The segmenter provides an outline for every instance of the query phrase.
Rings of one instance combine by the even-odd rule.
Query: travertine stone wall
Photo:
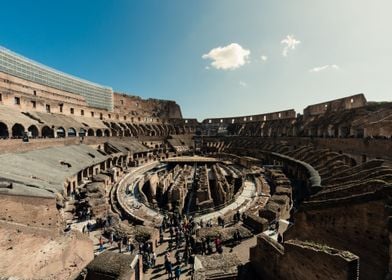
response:
[[[0,105],[4,105],[21,111],[30,112],[55,113],[70,116],[99,119],[109,121],[120,121],[158,123],[163,119],[176,118],[182,118],[181,110],[179,106],[175,101],[171,101],[154,99],[143,99],[137,96],[129,96],[125,94],[113,94],[114,108],[112,112],[107,110],[89,107],[84,97],[73,93],[32,82],[1,72],[0,73]]]
[[[307,106],[304,110],[304,114],[305,118],[311,116],[323,114],[326,112],[337,111],[348,109],[356,108],[365,106],[367,102],[364,94],[358,94],[334,100]]]
[[[252,266],[262,278],[267,280],[272,279],[301,280],[306,279],[345,280],[358,279],[358,270],[359,262],[358,257],[350,253],[313,243],[303,242],[296,240],[290,240],[282,245],[262,233],[257,238],[257,245],[250,249],[250,258]]]
[[[291,227],[285,234],[285,240],[290,239],[311,240],[317,243],[326,244],[332,247],[342,250],[348,250],[360,257],[361,264],[360,269],[360,274],[362,279],[384,279],[388,272],[389,254],[389,234],[387,225],[389,213],[386,204],[387,193],[380,192],[375,194],[366,194],[345,198],[303,203],[301,209],[294,217],[295,226]]]
[[[136,121],[136,119],[140,121],[139,118],[151,117],[168,119],[171,118],[182,118],[181,110],[178,104],[174,101],[167,100],[149,99],[143,99],[138,96],[132,96],[125,94],[117,93],[113,93],[114,103],[114,111],[119,114],[128,116]]]

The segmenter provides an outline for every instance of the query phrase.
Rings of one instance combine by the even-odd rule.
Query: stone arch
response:
[[[49,127],[48,126],[44,126],[41,131],[41,133],[42,137],[47,138],[52,138],[54,137],[54,133],[53,129],[52,129]]]
[[[29,132],[31,133],[31,137],[35,138],[39,136],[39,132],[38,128],[34,125],[30,125],[32,126],[29,126],[28,131]]]
[[[79,137],[82,137],[87,136],[86,130],[84,128],[80,128],[79,133]]]
[[[8,128],[6,124],[2,122],[0,122],[0,138],[7,138],[9,137],[9,133]]]
[[[96,132],[96,136],[98,137],[102,137],[103,135],[102,130],[101,129],[97,129]]]
[[[58,127],[56,130],[56,134],[58,138],[64,138],[66,134],[65,133],[65,129],[62,127]]]
[[[106,165],[107,169],[111,168],[112,166],[112,162],[111,158],[108,158],[106,162]]]
[[[145,125],[141,124],[140,126],[142,134],[143,135],[145,136],[148,135],[147,129]]]
[[[133,136],[132,135],[130,129],[125,129],[124,132],[124,136],[129,137]]]
[[[139,125],[135,124],[134,123],[134,128],[136,132],[136,135],[141,135],[141,131]]]
[[[109,129],[105,129],[104,132],[104,136],[109,137],[110,137],[110,133]]]
[[[163,136],[165,133],[164,129],[162,125],[157,125],[159,132],[160,132],[160,136]]]
[[[67,136],[70,137],[75,137],[77,136],[76,131],[74,128],[71,127],[67,129]]]
[[[68,182],[66,189],[66,195],[67,197],[71,196],[72,192],[72,189],[71,182]]]
[[[130,124],[128,125],[131,131],[132,135],[133,136],[137,136],[138,133],[137,130],[133,124]]]
[[[157,125],[151,125],[154,131],[155,131],[155,135],[158,136],[160,136],[160,131]]]
[[[23,135],[25,131],[25,130],[24,126],[18,123],[15,123],[12,128],[12,137],[18,137],[16,138],[23,137]]]
[[[116,123],[115,122],[111,122],[110,125],[112,133],[112,136],[123,136],[122,132],[122,128]]]
[[[156,132],[153,126],[151,125],[146,125],[147,131],[147,135],[150,136],[156,136]]]
[[[118,132],[116,130],[112,129],[111,130],[111,134],[113,137],[118,136]]]
[[[87,135],[90,136],[95,136],[94,130],[90,128],[89,130],[88,128]]]

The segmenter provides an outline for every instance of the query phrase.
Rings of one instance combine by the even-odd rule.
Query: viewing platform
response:
[[[197,156],[179,156],[181,157],[176,157],[170,158],[163,160],[160,161],[163,163],[206,163],[216,163],[221,162],[219,159],[207,157]]]

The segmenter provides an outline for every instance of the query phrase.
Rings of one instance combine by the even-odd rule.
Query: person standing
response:
[[[282,244],[283,242],[283,238],[281,234],[279,232],[277,238],[278,243]]]
[[[206,252],[207,250],[206,241],[204,237],[202,237],[201,240],[201,248],[202,246],[201,254],[204,255],[208,252]]]
[[[110,244],[111,246],[114,240],[114,234],[112,230],[110,233],[110,239],[109,237]]]
[[[216,252],[220,253],[221,254],[222,252],[221,241],[219,237],[216,237],[215,242]]]
[[[119,252],[120,253],[122,253],[122,243],[120,240],[116,243],[118,244]]]
[[[180,279],[181,273],[181,268],[179,264],[178,266],[176,266],[175,270],[174,274],[175,272],[175,279],[178,280]]]
[[[157,256],[156,255],[155,250],[152,254],[152,259],[151,257],[152,261],[152,266],[155,267],[156,261]]]
[[[129,237],[128,240],[128,253],[129,251],[131,255],[133,250],[133,245]]]
[[[165,262],[165,267],[168,274],[168,279],[171,279],[173,275],[172,266],[172,264],[170,260],[168,258]]]
[[[93,226],[89,221],[86,226],[88,236],[90,236],[90,232],[91,232],[93,228],[92,229]]]
[[[99,241],[99,251],[102,252],[104,248],[103,247],[103,238],[104,237],[100,236]]]

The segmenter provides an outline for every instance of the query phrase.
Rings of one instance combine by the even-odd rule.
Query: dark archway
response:
[[[124,136],[128,137],[132,136],[130,130],[129,129],[125,129],[125,131]]]
[[[79,133],[79,137],[83,137],[86,136],[86,130],[84,128],[80,128]]]
[[[7,125],[1,122],[0,123],[0,138],[7,138],[9,137],[9,133]]]
[[[44,126],[41,131],[41,133],[42,137],[47,138],[52,138],[54,137],[54,133],[53,129],[49,128],[48,126]]]
[[[71,127],[72,128],[68,128],[67,132],[67,136],[70,137],[76,137],[76,130],[75,129]]]
[[[116,130],[112,129],[111,130],[111,134],[113,137],[118,136],[118,132]]]
[[[104,130],[104,134],[106,137],[110,137],[110,131],[107,129]]]
[[[35,125],[31,125],[28,129],[29,135],[30,133],[29,137],[31,137],[35,138],[39,136],[39,132],[37,127]]]
[[[138,131],[135,127],[135,126],[131,124],[129,125],[133,136],[137,136],[138,135]]]
[[[102,137],[103,136],[102,131],[103,130],[97,129],[96,132],[96,136],[98,137]]]
[[[94,130],[90,128],[89,130],[88,128],[88,132],[87,135],[90,136],[95,136]]]
[[[25,131],[24,127],[21,124],[17,123],[12,127],[12,137],[20,138],[24,136],[23,135]]]
[[[64,138],[65,136],[65,129],[62,127],[58,127],[56,131],[58,139],[59,138]]]

